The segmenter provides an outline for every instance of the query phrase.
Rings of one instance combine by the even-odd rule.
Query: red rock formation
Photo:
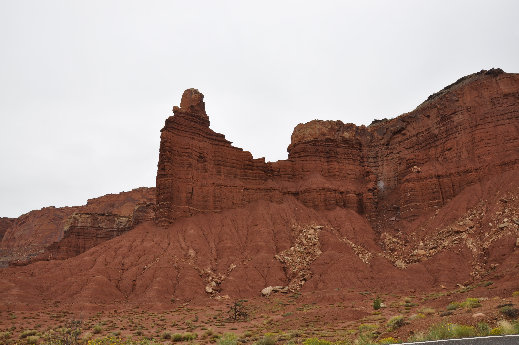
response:
[[[39,259],[66,259],[77,255],[101,243],[118,236],[132,228],[132,218],[129,216],[123,216],[112,214],[88,213],[75,213],[67,219],[67,223],[64,229],[64,237],[50,245]]]
[[[465,77],[431,97],[413,111],[391,120],[378,121],[367,127],[345,124],[339,121],[313,121],[297,126],[293,132],[287,160],[269,163],[233,146],[223,136],[210,130],[202,94],[193,89],[187,90],[162,130],[157,179],[156,219],[167,226],[160,229],[147,220],[154,216],[155,206],[151,201],[125,208],[119,205],[117,196],[103,199],[102,205],[72,216],[62,241],[51,247],[52,257],[70,257],[96,244],[93,248],[69,260],[38,262],[25,267],[0,269],[0,308],[6,310],[17,303],[31,306],[44,300],[86,303],[169,303],[170,299],[186,301],[215,297],[247,298],[257,296],[263,291],[300,291],[307,296],[335,296],[347,288],[384,292],[438,291],[444,285],[453,290],[457,284],[480,278],[493,281],[509,295],[517,287],[519,219],[519,76],[492,69]],[[120,235],[98,245],[97,236],[105,240]]]
[[[4,235],[7,230],[11,225],[14,218],[0,217],[0,241],[1,241]]]
[[[66,247],[67,245],[59,246],[53,245],[53,256],[63,258],[71,254],[78,255],[83,249],[98,245],[100,239],[108,238],[109,236],[102,233],[98,235],[94,233],[104,227],[105,222],[96,225],[94,220],[102,220],[104,214],[109,214],[115,217],[125,217],[131,219],[132,227],[141,222],[152,219],[154,215],[155,193],[154,188],[138,188],[131,191],[117,194],[111,194],[88,200],[87,204],[83,206],[58,208],[48,207],[36,211],[32,211],[8,222],[0,247],[0,264],[5,266],[9,263],[25,264],[31,260],[49,257],[48,252],[43,255],[44,249],[59,241],[64,237],[65,231],[73,222],[77,215],[86,214],[93,216],[92,227],[91,231],[87,230],[77,239],[71,240],[79,243],[75,250],[68,249],[57,253],[56,248]],[[78,234],[77,229],[69,232],[68,237]],[[111,233],[112,226],[108,226],[107,232]],[[90,235],[90,245],[87,241]],[[98,213],[101,217],[95,217]]]
[[[517,126],[519,115],[519,75],[505,73],[500,70],[490,70],[477,73],[463,78],[431,97],[413,111],[388,121],[380,121],[368,127],[345,124],[340,121],[314,121],[296,126],[292,135],[288,160],[265,164],[264,159],[254,159],[250,153],[234,147],[223,136],[210,130],[202,94],[192,88],[183,93],[180,107],[173,107],[174,116],[168,118],[162,132],[157,178],[157,219],[161,224],[198,213],[240,207],[256,200],[280,201],[284,195],[293,195],[306,205],[318,210],[342,207],[354,210],[372,220],[386,220],[391,218],[408,221],[415,219],[423,212],[443,205],[466,187],[489,176],[515,168],[519,161],[519,130]]]

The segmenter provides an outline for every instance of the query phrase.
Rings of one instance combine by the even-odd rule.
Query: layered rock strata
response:
[[[376,121],[368,127],[345,124],[340,121],[314,121],[298,125],[294,130],[288,150],[288,159],[272,163],[253,158],[249,152],[232,146],[223,136],[210,129],[202,94],[195,89],[185,90],[180,106],[172,108],[174,115],[168,118],[162,131],[157,177],[157,219],[161,224],[202,212],[214,212],[243,206],[255,200],[281,201],[284,196],[294,196],[306,205],[317,210],[339,207],[351,209],[373,221],[390,219],[412,221],[424,212],[444,205],[466,187],[491,175],[516,168],[519,161],[519,74],[506,74],[498,68],[464,77],[431,97],[413,111],[391,120]]]
[[[88,200],[86,205],[82,206],[56,208],[48,207],[30,212],[15,219],[2,218],[0,225],[0,230],[5,229],[5,234],[2,239],[0,247],[0,266],[6,266],[10,264],[21,265],[37,260],[52,258],[66,258],[80,253],[98,244],[103,241],[130,229],[140,223],[154,219],[155,203],[155,188],[137,188],[131,191],[115,194],[111,194]],[[129,218],[129,226],[122,227],[117,224],[111,224],[110,218]],[[82,221],[78,222],[79,217]]]

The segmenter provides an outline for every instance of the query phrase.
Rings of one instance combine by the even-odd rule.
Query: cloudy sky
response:
[[[367,125],[375,118],[394,117],[413,109],[430,95],[464,75],[498,66],[509,72],[519,72],[519,2],[515,0],[375,1],[218,1],[0,0],[0,216],[16,217],[28,211],[46,206],[82,205],[89,198],[155,184],[160,131],[174,104],[178,106],[183,89],[196,87],[204,94],[212,129],[223,134],[237,146],[272,161],[286,158],[292,130],[297,124],[314,119],[331,119]]]

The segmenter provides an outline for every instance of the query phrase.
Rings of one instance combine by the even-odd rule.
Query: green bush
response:
[[[254,344],[259,345],[275,345],[276,343],[276,338],[273,336],[269,334],[267,334],[261,339],[259,340]]]
[[[490,327],[487,323],[483,322],[481,322],[476,325],[476,332],[478,336],[486,336],[490,335],[491,328]]]
[[[184,333],[183,335],[182,333],[182,337],[183,341],[191,341],[196,339],[197,338],[197,334],[195,333]]]
[[[498,327],[500,330],[502,335],[508,335],[517,334],[519,330],[516,323],[515,325],[510,322],[505,320],[502,320],[498,322]]]
[[[387,323],[387,326],[390,331],[392,331],[403,326],[405,323],[404,317],[401,315],[397,315],[399,316],[395,316],[389,319]]]
[[[35,336],[38,332],[35,330],[26,330],[21,333],[20,338],[26,338],[30,336]]]
[[[161,335],[161,339],[166,340],[170,340],[172,337],[171,333],[167,332],[165,332]]]
[[[459,325],[454,324],[452,328],[453,338],[461,338],[472,337],[476,336],[476,332],[473,326]]]
[[[513,319],[519,316],[519,309],[516,308],[512,306],[504,306],[499,309],[501,313],[507,317],[507,318],[511,318]]]
[[[451,303],[445,308],[449,311],[455,310],[459,308],[461,304],[453,302]]]
[[[100,326],[102,325],[97,325],[93,327],[93,333],[96,334],[100,334],[103,330],[104,329]]]
[[[463,303],[462,301],[462,306],[468,309],[476,308],[481,306],[480,300],[477,298],[466,298],[466,299]]]
[[[38,337],[40,336],[32,335],[31,336],[27,336],[26,339],[26,343],[32,345],[34,345],[38,343],[40,338]]]
[[[378,297],[374,299],[373,304],[373,309],[375,310],[379,310],[381,308],[382,300],[377,296]]]
[[[324,340],[316,338],[307,338],[303,343],[303,345],[331,345],[331,342]]]
[[[173,334],[171,338],[173,342],[179,342],[183,341],[183,337],[182,334],[176,333],[174,334]]]
[[[461,325],[449,323],[440,323],[432,326],[427,334],[422,334],[420,338],[413,338],[412,341],[426,341],[447,339],[454,338],[458,338],[473,337],[479,334],[478,331],[485,332],[489,332],[489,327],[485,324],[480,324],[478,330],[471,326]]]
[[[425,315],[431,315],[436,313],[436,310],[432,308],[424,308],[420,310],[421,313]]]
[[[235,334],[231,333],[226,333],[218,339],[218,345],[237,345],[237,337]]]
[[[398,340],[392,337],[386,337],[388,338],[384,338],[379,341],[378,344],[394,344],[399,342]]]

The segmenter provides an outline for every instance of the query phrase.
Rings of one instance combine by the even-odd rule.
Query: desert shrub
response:
[[[375,336],[373,334],[369,333],[367,334],[360,334],[353,344],[358,345],[376,345],[376,341],[374,340]]]
[[[165,332],[161,335],[161,339],[165,340],[169,340],[173,337],[172,336],[170,332]]]
[[[215,332],[211,329],[207,329],[207,331],[206,329],[202,335],[202,338],[206,338],[211,337],[214,333]]]
[[[33,345],[37,344],[40,338],[38,337],[40,336],[32,335],[26,337],[26,344]]]
[[[138,341],[128,340],[124,340],[120,338],[116,337],[112,337],[110,336],[108,337],[104,337],[90,340],[85,344],[90,345],[159,345],[159,343],[157,343],[152,340],[146,340],[148,339]],[[61,345],[65,343],[63,343],[58,343],[55,345]]]
[[[381,344],[394,344],[399,342],[398,340],[392,337],[389,337],[381,339],[378,343]]]
[[[377,296],[378,297],[374,299],[373,304],[373,309],[375,310],[379,310],[381,308],[382,300]]]
[[[81,338],[82,338],[83,341],[87,341],[92,338],[93,334],[91,332],[87,332],[83,334]]]
[[[10,338],[11,336],[11,332],[7,331],[2,331],[4,332],[0,332],[0,340],[6,340]]]
[[[404,317],[401,315],[397,315],[399,316],[395,316],[389,319],[387,323],[387,326],[390,331],[394,330],[404,325],[405,323]]]
[[[512,294],[513,297],[519,297],[519,291],[514,291]]]
[[[331,345],[331,342],[324,340],[316,338],[307,338],[303,343],[303,345]]]
[[[358,328],[360,332],[372,331],[377,329],[378,327],[378,325],[377,324],[373,324],[363,323],[365,324],[360,324]]]
[[[466,298],[466,299],[463,303],[462,301],[462,306],[468,309],[476,308],[481,306],[480,300],[477,298]]]
[[[235,334],[231,333],[226,333],[218,339],[218,345],[237,345],[237,337]]]
[[[426,341],[426,335],[422,332],[417,332],[408,338],[408,342],[414,343],[415,342],[422,342]]]
[[[21,333],[20,338],[26,338],[30,336],[35,336],[38,332],[35,330],[26,330]]]
[[[487,323],[483,322],[481,322],[476,325],[476,332],[478,336],[486,336],[490,335],[491,328],[490,327]]]
[[[95,325],[92,330],[94,334],[99,334],[103,331],[103,327],[102,329],[101,325],[97,324],[99,325]]]
[[[176,333],[172,335],[171,340],[174,342],[178,342],[183,341],[183,337],[182,334],[178,333]]]
[[[409,322],[410,321],[413,321],[419,319],[425,318],[425,315],[421,313],[417,313],[419,314],[413,314],[408,317]]]
[[[441,324],[433,325],[429,331],[425,336],[423,340],[434,340],[447,339],[452,338],[452,328],[453,324],[447,323],[448,324],[442,323]]]
[[[494,328],[490,331],[490,335],[503,335],[502,331],[500,327],[496,327]]]
[[[512,306],[504,306],[499,309],[499,310],[502,314],[509,318],[515,318],[519,316],[519,309],[516,308]]]
[[[516,328],[511,322],[504,320],[502,320],[498,322],[498,327],[501,331],[502,336],[503,335],[507,335],[516,334],[517,332]]]
[[[259,340],[254,344],[258,345],[275,345],[276,343],[276,339],[273,335],[268,334],[264,336],[263,337],[263,338]]]
[[[422,340],[437,340],[455,338],[475,337],[477,334],[476,328],[471,326],[454,324],[450,323],[442,323],[433,326],[429,331],[423,338]]]
[[[474,337],[476,334],[474,327],[470,326],[453,324],[452,331],[453,338],[457,338]]]
[[[191,341],[196,339],[197,338],[197,334],[195,333],[188,333],[190,332],[182,334],[182,340],[185,341]]]
[[[422,308],[420,312],[425,315],[431,315],[436,313],[436,310],[432,308]]]
[[[455,310],[459,308],[461,304],[453,302],[451,303],[445,308],[449,311]]]

